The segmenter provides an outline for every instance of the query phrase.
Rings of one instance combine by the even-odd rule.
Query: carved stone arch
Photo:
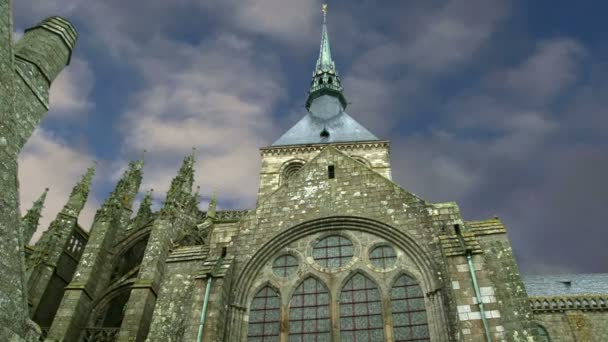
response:
[[[397,281],[398,280],[403,276],[406,276],[411,278],[415,280],[421,288],[425,294],[429,292],[429,289],[427,289],[423,288],[419,281],[418,276],[407,270],[404,270],[397,272],[390,281],[389,284],[390,284],[389,289],[392,289]]]
[[[370,164],[369,160],[362,156],[358,155],[351,155],[350,157],[364,165],[371,168],[371,164]]]
[[[436,276],[439,269],[428,254],[412,236],[401,230],[381,222],[367,218],[351,216],[335,216],[316,219],[298,224],[277,234],[265,244],[248,260],[235,280],[234,303],[242,306],[244,299],[249,297],[251,285],[260,270],[276,252],[277,249],[305,236],[321,232],[340,229],[361,231],[375,235],[393,243],[399,248],[414,262],[423,278],[422,282],[431,290],[439,288],[440,283]]]
[[[101,295],[93,301],[91,313],[88,320],[90,326],[98,326],[98,321],[102,315],[105,315],[108,307],[114,299],[121,295],[130,294],[131,289],[135,279],[128,279],[128,280],[115,284],[111,286]]]
[[[287,179],[292,175],[297,172],[305,165],[307,161],[303,159],[299,158],[293,158],[284,162],[279,169],[279,173],[280,177],[279,182],[280,185],[284,184]]]
[[[347,276],[342,279],[341,280],[338,285],[337,297],[335,298],[340,298],[343,289],[346,284],[357,274],[361,274],[366,277],[373,281],[376,286],[380,292],[380,285],[378,279],[366,269],[360,267],[356,267],[358,268],[353,269],[348,272]]]
[[[289,310],[291,299],[298,288],[304,281],[309,278],[313,278],[323,285],[328,291],[330,301],[335,299],[329,286],[323,279],[313,272],[309,271],[300,276],[297,282],[286,291],[285,290],[285,295],[287,299],[286,308]]]
[[[282,294],[282,291],[281,291],[279,286],[275,284],[269,279],[265,279],[265,280],[255,287],[251,293],[251,295],[248,299],[247,306],[247,312],[249,312],[251,302],[257,294],[260,291],[266,287],[268,287],[276,291],[280,298],[281,298]]]
[[[152,225],[151,224],[137,230],[133,232],[129,235],[124,238],[115,245],[113,249],[114,249],[116,255],[120,255],[144,238],[148,237],[151,232]]]
[[[441,282],[438,276],[439,267],[432,259],[429,252],[410,235],[402,230],[382,222],[368,218],[352,216],[333,216],[310,220],[293,226],[277,234],[256,251],[254,255],[247,260],[236,276],[232,293],[232,304],[229,321],[231,325],[232,336],[233,340],[241,340],[244,314],[239,308],[246,307],[251,291],[251,286],[261,270],[276,252],[276,250],[306,236],[331,230],[335,231],[341,229],[359,231],[375,235],[388,241],[403,252],[414,264],[421,277],[415,277],[422,289],[429,293],[441,288]],[[447,319],[442,296],[435,296],[431,307],[427,308],[429,320],[433,320],[432,335],[439,340],[448,340]]]
[[[150,235],[150,229],[129,239],[119,246],[119,248],[115,258],[110,281],[114,281],[121,278],[125,275],[132,272],[136,268],[140,266],[143,259]],[[134,255],[127,255],[131,253]]]

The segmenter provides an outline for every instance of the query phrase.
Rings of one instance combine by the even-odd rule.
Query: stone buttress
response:
[[[27,261],[28,293],[31,315],[34,321],[42,327],[49,327],[58,306],[63,288],[71,281],[85,242],[80,236],[81,232],[77,222],[79,214],[85,206],[95,169],[91,166],[81,180],[73,189],[66,204],[49,226],[48,230],[44,231],[35,245],[32,253]]]
[[[192,194],[194,154],[185,157],[177,176],[173,179],[164,204],[152,225],[149,238],[137,277],[132,287],[118,337],[118,341],[143,341],[148,333],[160,288],[166,272],[166,261],[174,241],[179,238],[181,231],[195,227],[198,216],[197,201],[197,196]]]
[[[14,44],[13,35],[12,2],[8,0],[0,0],[0,191],[3,195],[0,199],[0,246],[0,273],[4,275],[0,280],[0,302],[3,308],[0,312],[0,339],[5,340],[21,338],[31,338],[37,334],[36,329],[28,319],[27,297],[24,255],[24,240],[20,229],[17,158],[20,151],[48,109],[48,93],[52,82],[69,61],[70,55],[76,40],[76,32],[70,23],[58,17],[49,18],[27,31],[20,41]]]
[[[134,199],[138,192],[142,177],[141,169],[143,164],[143,160],[130,163],[122,178],[118,182],[114,190],[96,214],[90,231],[89,238],[73,278],[66,288],[63,298],[48,335],[47,340],[52,341],[76,341],[81,333],[81,328],[85,326],[92,308],[93,302],[108,285],[111,275],[114,256],[111,251],[122,231],[126,229],[132,213],[132,207]]]

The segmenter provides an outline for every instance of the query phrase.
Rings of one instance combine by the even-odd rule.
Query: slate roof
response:
[[[587,294],[608,294],[608,273],[596,273],[592,274],[569,274],[547,275],[522,275],[523,281],[529,296],[565,296]]]
[[[338,99],[329,95],[324,95],[314,100],[308,113],[298,122],[270,146],[291,145],[362,141],[373,141],[379,139],[345,112],[340,104]],[[325,136],[321,134],[324,130],[329,134]]]

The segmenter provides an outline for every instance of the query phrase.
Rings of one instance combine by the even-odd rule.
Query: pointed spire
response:
[[[139,160],[130,162],[128,167],[121,178],[118,182],[114,190],[106,200],[102,206],[97,212],[94,220],[102,219],[109,219],[116,218],[123,221],[126,219],[121,213],[120,218],[115,216],[115,210],[122,211],[122,209],[131,209],[135,196],[137,195],[142,178],[143,156]],[[121,222],[121,224],[126,224],[126,222]]]
[[[152,216],[152,209],[153,189],[151,189],[146,192],[141,202],[137,213],[135,217],[131,226],[134,230],[142,227],[143,225],[147,223]]]
[[[327,4],[322,4],[323,17],[323,21],[321,37],[320,50],[315,69],[313,73],[311,86],[306,104],[306,108],[309,109],[314,99],[323,95],[330,95],[338,98],[343,108],[346,108],[347,103],[345,98],[342,93],[343,89],[334,61],[332,59],[326,21],[327,8]]]
[[[41,212],[44,207],[44,204],[49,188],[46,188],[39,198],[34,202],[32,207],[24,216],[21,221],[22,232],[24,241],[27,245],[31,239],[38,227],[40,216],[41,218]]]
[[[176,177],[172,181],[171,185],[166,198],[166,203],[180,202],[184,205],[187,198],[183,198],[186,193],[190,197],[192,190],[192,186],[194,182],[194,162],[195,148],[193,148],[191,153],[185,157]]]
[[[74,187],[69,197],[68,201],[62,210],[62,213],[70,216],[77,217],[81,211],[83,209],[89,194],[91,182],[94,175],[97,162],[93,162],[95,164],[88,168],[86,174],[82,178],[80,182]]]
[[[217,196],[216,191],[214,191],[210,202],[208,207],[207,214],[206,216],[210,218],[215,218],[216,216]]]

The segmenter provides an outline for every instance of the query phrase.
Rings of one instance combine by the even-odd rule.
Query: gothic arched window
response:
[[[402,275],[396,281],[391,291],[391,301],[394,335],[394,342],[405,341],[430,341],[430,337],[429,332],[423,293],[422,289],[414,279],[406,275]]]
[[[259,291],[254,298],[251,305],[249,317],[248,333],[247,341],[260,342],[279,342],[280,324],[280,299],[278,293],[270,287],[266,286]]]
[[[377,286],[371,279],[360,273],[356,273],[345,285],[342,290],[340,298],[340,319],[341,341],[357,341],[361,342],[370,341],[380,341],[384,340],[383,334],[382,311],[382,306],[381,297]]]
[[[330,298],[328,289],[318,280],[312,277],[308,277],[297,287],[290,302],[289,317],[289,342],[302,341],[329,341],[331,336],[330,307]]]
[[[550,336],[548,332],[545,327],[539,324],[537,324],[537,326],[539,334],[539,341],[542,342],[551,342]]]

